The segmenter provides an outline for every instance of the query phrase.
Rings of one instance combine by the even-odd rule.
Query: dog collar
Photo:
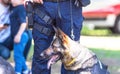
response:
[[[66,62],[66,66],[70,66],[74,64],[75,60],[75,57],[74,59],[67,63]]]

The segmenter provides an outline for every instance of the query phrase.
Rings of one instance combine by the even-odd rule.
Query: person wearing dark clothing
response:
[[[0,0],[0,10],[1,8],[0,13],[0,56],[7,60],[9,59],[11,55],[11,51],[13,50],[13,40],[11,34],[11,30],[10,32],[11,27],[9,18],[10,12],[10,0]],[[25,47],[24,52],[24,56],[26,60],[27,58],[27,56],[31,45],[32,35],[30,30],[27,30],[27,33],[29,37],[29,39]]]
[[[12,44],[11,33],[10,28],[11,28],[9,24],[10,22],[9,18],[10,12],[10,0],[0,0],[0,10],[1,8],[0,13],[0,56],[7,60],[10,56],[10,52],[12,48]]]
[[[14,53],[15,68],[15,70],[16,74],[30,74],[30,72],[28,68],[27,69],[26,61],[24,55],[24,50],[26,45],[28,41],[28,35],[26,31],[27,26],[26,19],[26,11],[23,4],[24,0],[11,0],[11,1],[13,8],[12,8],[10,17],[11,29],[12,37],[14,41],[14,47],[13,45]]]
[[[34,41],[34,51],[32,65],[32,74],[49,74],[51,73],[51,69],[47,69],[47,65],[48,59],[46,59],[40,58],[40,53],[49,47],[53,39],[55,33],[52,25],[54,24],[58,27],[64,32],[72,39],[79,42],[80,38],[80,34],[82,27],[83,20],[82,11],[82,6],[76,7],[73,2],[75,0],[33,0],[34,4],[34,10],[33,8],[34,13],[33,18],[34,23],[33,24],[33,28],[32,32]],[[63,65],[63,63],[61,69],[61,74],[73,74],[76,72],[74,71],[70,71],[65,69]],[[52,20],[53,20],[53,22],[49,22]]]

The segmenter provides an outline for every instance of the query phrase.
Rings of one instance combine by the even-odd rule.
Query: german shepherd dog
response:
[[[1,57],[0,58],[0,74],[15,74],[15,72],[13,68],[10,63],[9,63]]]
[[[83,46],[79,43],[73,40],[68,36],[61,30],[58,28],[54,28],[56,33],[56,35],[54,39],[53,40],[53,41],[48,49],[44,50],[40,55],[44,58],[49,58],[48,67],[48,68],[54,63],[59,60],[61,60],[64,65],[64,67],[68,70],[72,70],[77,71],[77,74],[109,74],[109,72],[107,70],[107,66],[105,65],[101,62],[100,61],[92,51],[87,48]]]

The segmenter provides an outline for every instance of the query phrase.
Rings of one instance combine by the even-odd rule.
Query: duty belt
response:
[[[39,31],[39,32],[49,36],[52,35],[54,35],[54,31],[53,31],[50,29],[37,23],[34,23],[34,27],[33,25],[34,29],[35,29]]]
[[[42,1],[51,2],[60,2],[69,1],[71,0],[44,0]]]

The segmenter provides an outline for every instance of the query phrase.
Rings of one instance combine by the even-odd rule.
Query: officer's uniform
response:
[[[62,0],[58,0],[60,2],[57,2],[57,0],[47,0],[42,0],[44,1],[43,5],[37,4],[35,4],[34,9],[35,12],[37,8],[38,9],[43,12],[47,14],[47,15],[51,17],[51,19],[55,22],[49,23],[45,23],[47,22],[43,19],[50,18],[46,16],[44,18],[40,18],[40,16],[39,15],[35,13],[34,16],[34,24],[32,34],[33,32],[34,45],[35,43],[34,47],[34,51],[32,67],[32,71],[33,73],[31,74],[50,74],[50,70],[47,69],[47,63],[48,59],[44,59],[40,58],[40,53],[44,50],[50,46],[51,42],[53,39],[54,33],[55,33],[53,28],[52,27],[53,23],[54,24],[64,31],[68,36],[72,38],[71,35],[71,31],[73,28],[73,35],[75,36],[74,40],[77,41],[80,39],[80,33],[82,26],[83,20],[82,11],[82,7],[76,7],[73,2],[70,3],[70,0]],[[73,71],[69,71],[69,73],[67,73],[68,71],[64,69],[63,65],[62,67],[61,72],[63,74],[72,74],[75,72]],[[40,29],[40,30],[37,28],[43,28],[42,30]],[[72,2],[74,0],[71,0]],[[72,10],[72,15],[71,13]],[[53,2],[54,1],[56,2]],[[72,21],[74,22],[71,22]]]
[[[34,4],[33,9],[34,15],[32,16],[33,18],[33,31],[32,31],[34,42],[34,52],[32,66],[32,74],[49,74],[51,73],[50,69],[47,69],[47,65],[48,59],[44,59],[40,57],[40,54],[41,52],[49,47],[53,39],[54,34],[55,34],[54,30],[52,26],[55,25],[58,27],[67,34],[70,38],[76,40],[74,41],[79,41],[80,37],[80,32],[82,28],[83,19],[82,12],[82,6],[76,7],[78,6],[75,6],[73,1],[79,1],[77,0],[42,0],[45,2],[42,5],[38,4]],[[107,72],[107,67],[103,64],[98,61],[93,67],[87,68],[85,69],[81,69],[81,68],[75,71],[67,70],[64,68],[63,63],[61,69],[61,74],[109,74],[108,70]],[[27,22],[32,22],[32,18],[27,18],[30,20]],[[27,16],[31,16],[31,12],[30,14]],[[30,8],[31,10],[31,7]]]

